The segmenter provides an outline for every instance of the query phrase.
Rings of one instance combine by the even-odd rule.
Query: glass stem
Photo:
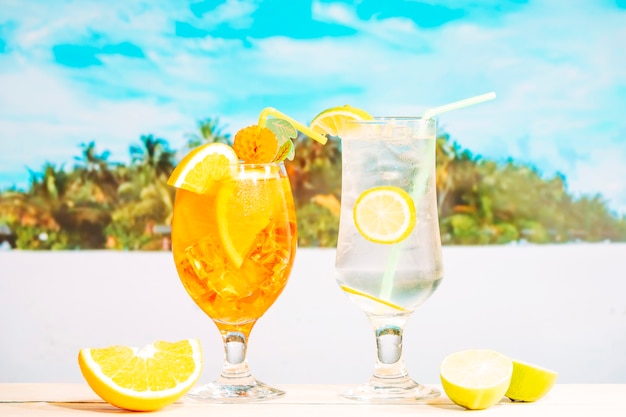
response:
[[[233,331],[235,332],[227,332],[222,334],[224,345],[224,362],[221,374],[221,378],[228,379],[239,379],[252,377],[246,359],[247,347],[247,339],[245,333]]]
[[[375,367],[372,378],[376,382],[387,385],[395,381],[400,382],[410,379],[403,359],[402,345],[403,329],[406,322],[407,318],[402,318],[394,320],[395,324],[385,324],[377,325],[376,319],[371,318],[374,325],[377,351],[377,355]]]

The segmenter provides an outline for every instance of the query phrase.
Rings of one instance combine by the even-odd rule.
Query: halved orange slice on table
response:
[[[180,398],[193,386],[200,376],[202,367],[202,353],[199,339],[186,339],[174,343],[158,341],[140,348],[125,346],[113,346],[102,348],[84,348],[79,351],[78,361],[82,374],[89,385],[102,399],[119,408],[137,411],[153,411],[173,403]]]

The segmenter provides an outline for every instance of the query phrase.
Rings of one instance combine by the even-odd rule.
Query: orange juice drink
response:
[[[195,388],[187,395],[198,400],[225,402],[259,401],[278,397],[285,393],[281,389],[265,384],[252,376],[247,363],[246,354],[250,332],[256,322],[272,305],[285,287],[293,265],[297,243],[297,232],[295,206],[284,163],[284,159],[293,159],[295,148],[292,141],[298,134],[296,128],[302,125],[275,109],[269,108],[262,111],[258,125],[247,126],[236,133],[232,146],[216,142],[200,145],[187,153],[169,177],[168,184],[177,189],[172,222],[172,250],[178,275],[187,292],[198,306],[215,322],[221,334],[224,347],[224,360],[220,376],[212,382]],[[325,139],[318,133],[312,132],[320,140]]]
[[[216,324],[222,333],[237,331],[247,335],[254,324],[274,302],[285,287],[294,259],[297,239],[295,209],[289,182],[283,163],[237,164],[230,166],[231,174],[224,179],[212,182],[210,187],[201,194],[183,189],[177,190],[172,228],[173,254],[178,274],[186,290],[195,302]]]

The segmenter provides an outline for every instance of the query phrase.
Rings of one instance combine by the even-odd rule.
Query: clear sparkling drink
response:
[[[436,124],[434,119],[417,123],[413,120],[397,118],[390,124],[388,119],[378,119],[368,122],[361,122],[342,132],[342,188],[341,209],[336,261],[336,278],[341,287],[356,304],[371,316],[408,315],[433,293],[442,279],[443,271],[436,199],[435,174]],[[410,218],[402,235],[385,242],[381,242],[361,230],[355,206],[373,191],[381,193],[387,190],[408,207]]]

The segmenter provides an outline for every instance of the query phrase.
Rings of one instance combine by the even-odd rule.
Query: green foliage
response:
[[[74,249],[69,243],[70,239],[67,232],[50,230],[39,226],[24,226],[17,224],[12,229],[17,235],[16,243],[18,249],[33,250],[59,250]]]
[[[574,198],[567,192],[565,179],[560,173],[551,178],[543,178],[534,167],[509,160],[501,164],[480,158],[452,143],[447,135],[442,135],[438,138],[437,161],[437,185],[439,212],[442,228],[442,241],[451,244],[498,244],[521,240],[534,243],[565,242],[578,240],[593,241],[609,240],[614,241],[626,241],[626,218],[617,216],[609,211],[606,203],[599,196]]]
[[[534,243],[548,243],[550,240],[548,232],[544,226],[537,221],[529,220],[521,220],[517,222],[517,228],[522,238],[529,242]]]
[[[0,224],[6,224],[17,236],[17,247],[24,249],[96,249],[151,250],[164,248],[163,236],[154,232],[154,226],[171,224],[175,191],[165,183],[175,165],[176,152],[170,148],[167,140],[145,134],[129,147],[130,164],[109,162],[109,151],[99,152],[94,141],[81,144],[79,156],[75,157],[75,166],[68,170],[47,162],[39,172],[30,170],[30,188],[25,192],[10,190],[0,193]],[[582,241],[626,241],[626,216],[620,217],[610,211],[600,195],[575,197],[568,193],[565,178],[560,174],[545,179],[534,167],[510,160],[500,163],[484,159],[459,146],[445,133],[437,138],[436,160],[437,196],[442,243],[454,245],[504,244],[519,241],[536,243]],[[300,134],[294,141],[295,157],[285,163],[295,199],[299,234],[299,246],[335,247],[337,239],[341,185],[341,148],[338,138],[331,138],[325,146]],[[188,135],[188,142],[179,154],[206,142],[232,143],[231,136],[223,133],[217,119],[206,119],[198,123],[198,133]]]
[[[285,161],[295,201],[298,227],[298,243],[300,247],[336,247],[339,219],[339,203],[341,191],[341,154],[339,140],[331,138],[326,145],[322,145],[301,134],[294,142],[295,146],[295,155],[293,161]]]
[[[519,232],[517,228],[512,224],[504,222],[494,225],[494,238],[493,243],[500,244],[504,244],[513,242],[519,240]]]
[[[297,206],[296,212],[298,232],[298,243],[300,247],[336,247],[338,232],[339,221],[337,216],[333,214],[326,208],[312,202],[308,202]]]

